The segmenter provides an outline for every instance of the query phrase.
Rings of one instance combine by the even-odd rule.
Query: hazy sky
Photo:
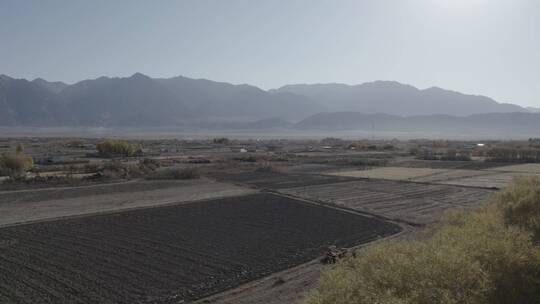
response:
[[[338,1],[295,0],[271,1],[195,0],[191,1],[81,0],[0,0],[0,73],[20,78],[42,78],[71,82],[101,76],[125,76],[140,72],[155,77],[185,76],[237,83],[249,83],[266,89],[292,83],[340,82],[354,84],[377,80],[395,80],[424,88],[436,86],[468,93],[487,95],[500,101],[540,107],[540,0],[362,0]]]

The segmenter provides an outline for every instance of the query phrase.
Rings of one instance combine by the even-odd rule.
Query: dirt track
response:
[[[378,220],[300,202],[271,194],[255,194],[246,196],[180,205],[135,210],[105,215],[91,216],[8,227],[0,229],[0,302],[7,303],[178,303],[183,299],[195,299],[312,260],[321,254],[328,245],[352,246],[398,232],[401,228]]]

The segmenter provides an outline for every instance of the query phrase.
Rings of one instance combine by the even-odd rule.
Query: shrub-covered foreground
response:
[[[356,257],[342,261],[334,268],[324,274],[319,288],[306,298],[304,304],[331,304],[348,303],[391,304],[466,303],[540,303],[540,297],[540,205],[540,180],[536,178],[525,178],[516,181],[513,186],[489,199],[482,207],[474,211],[454,211],[446,215],[440,225],[423,238],[414,241],[406,240],[384,242],[367,248],[357,253]]]

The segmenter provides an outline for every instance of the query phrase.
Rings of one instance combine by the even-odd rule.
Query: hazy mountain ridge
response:
[[[275,90],[266,91],[251,85],[238,85],[202,79],[193,79],[181,76],[170,78],[151,78],[139,72],[129,77],[103,77],[78,82],[70,85],[60,82],[50,82],[39,78],[32,81],[12,78],[4,75],[0,76],[0,126],[189,126],[199,128],[233,129],[298,128],[331,128],[334,124],[339,130],[349,125],[361,128],[367,127],[358,121],[369,120],[400,128],[403,122],[417,121],[430,121],[423,117],[401,117],[438,114],[464,116],[480,113],[527,112],[525,108],[510,104],[500,104],[487,97],[467,95],[438,88],[420,90],[412,86],[388,81],[379,81],[353,86],[341,84],[291,85]],[[337,121],[323,112],[349,111],[353,114],[343,114]],[[444,116],[450,121],[457,122],[454,118]],[[441,123],[441,116],[433,123]],[[303,120],[296,125],[289,122]],[[317,119],[321,120],[319,125],[313,124]]]
[[[150,126],[161,125],[173,125],[182,118],[189,115],[182,101],[151,78],[138,73],[128,78],[115,78],[101,77],[97,79],[81,81],[64,89],[58,96],[77,120],[80,125],[89,126],[93,125],[106,126],[112,126],[116,125],[125,126],[146,125]]]
[[[58,81],[54,82],[50,82],[45,80],[41,78],[37,78],[31,81],[36,84],[42,88],[56,94],[60,93],[62,90],[69,86],[69,85],[63,82]]]
[[[310,84],[287,85],[275,90],[270,91],[274,93],[281,92],[289,92],[308,97],[324,106],[331,112],[340,111],[350,111],[366,113],[383,113],[404,116],[441,114],[460,116],[465,116],[473,114],[488,113],[527,112],[525,108],[512,104],[499,103],[489,97],[474,95],[468,95],[457,92],[434,87],[423,90],[393,81],[376,81],[357,85],[333,84]]]
[[[192,79],[180,76],[178,77],[163,79],[155,79],[161,84],[170,91],[181,98],[186,101],[186,105],[195,117],[229,117],[238,120],[255,120],[273,117],[278,117],[286,119],[301,119],[306,117],[305,113],[314,114],[322,110],[320,106],[305,97],[290,93],[271,94],[257,87],[245,84],[241,85],[236,85],[202,79]]]
[[[67,110],[60,102],[57,95],[35,83],[22,79],[15,79],[4,75],[0,75],[0,125],[5,125],[9,126],[18,125],[38,126],[47,125],[67,125],[75,123]]]
[[[101,77],[96,79],[84,80],[71,85],[60,82],[49,82],[40,78],[31,81],[16,79],[2,75],[0,86],[0,126],[38,126],[67,125],[90,126],[136,126],[176,125],[199,121],[253,121],[273,117],[298,120],[323,110],[308,98],[290,93],[271,94],[254,86],[224,83],[201,79],[192,79],[181,76],[167,79],[154,79],[140,73],[136,73],[130,77]]]

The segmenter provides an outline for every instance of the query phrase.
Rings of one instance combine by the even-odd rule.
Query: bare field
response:
[[[372,213],[396,220],[419,224],[424,224],[434,222],[446,210],[451,208],[472,206],[488,196],[493,191],[481,189],[466,188],[443,185],[433,185],[414,183],[379,180],[362,180],[356,181],[294,188],[279,190],[281,192],[295,196],[358,210]]]
[[[389,167],[384,167],[367,170],[361,170],[341,171],[329,173],[325,173],[327,175],[343,177],[366,178],[380,179],[395,180],[413,180],[418,178],[431,176],[436,174],[445,172],[446,170],[442,169],[420,168]]]
[[[197,203],[126,211],[112,214],[82,217],[0,228],[0,302],[7,303],[182,303],[237,286],[241,284],[309,261],[321,255],[329,244],[350,247],[399,232],[402,228],[373,218],[366,217],[270,194],[256,194],[246,196],[221,199]]]
[[[454,169],[448,169],[431,175],[415,178],[412,180],[418,182],[423,182],[436,183],[461,179],[480,176],[485,176],[489,175],[496,174],[496,172],[484,170],[476,170]]]
[[[540,173],[535,173],[540,167],[533,164],[524,164],[494,168],[487,170],[444,169],[416,168],[394,167],[386,167],[367,170],[359,170],[335,172],[327,173],[328,175],[344,177],[348,177],[368,179],[375,179],[399,181],[404,181],[439,184],[462,186],[466,187],[495,188],[500,189],[509,185],[516,177],[527,176],[540,176]]]
[[[501,189],[506,187],[511,184],[514,179],[518,177],[531,176],[536,176],[540,177],[540,174],[523,173],[515,172],[493,172],[493,174],[477,176],[466,178],[456,179],[448,181],[440,182],[443,184],[463,186],[473,187],[494,188]]]
[[[205,179],[199,180],[175,181],[136,181],[112,184],[106,184],[91,186],[29,190],[0,192],[0,226],[17,223],[99,212],[106,212],[124,209],[144,207],[197,200],[225,197],[254,193],[254,190],[225,183],[220,183]]]
[[[507,165],[507,163],[495,162],[473,161],[456,161],[434,160],[406,159],[408,160],[401,160],[393,162],[391,165],[396,167],[419,168],[446,169],[478,170],[489,169]]]
[[[344,176],[318,175],[319,174],[293,174],[274,172],[262,172],[253,171],[249,172],[245,172],[232,174],[222,174],[214,176],[219,180],[243,184],[259,188],[279,189],[311,185],[334,183],[344,181],[349,181],[355,179],[350,177]]]
[[[527,164],[523,164],[504,166],[490,169],[494,171],[505,172],[512,172],[527,173],[540,174],[540,164],[536,163],[529,163]]]

